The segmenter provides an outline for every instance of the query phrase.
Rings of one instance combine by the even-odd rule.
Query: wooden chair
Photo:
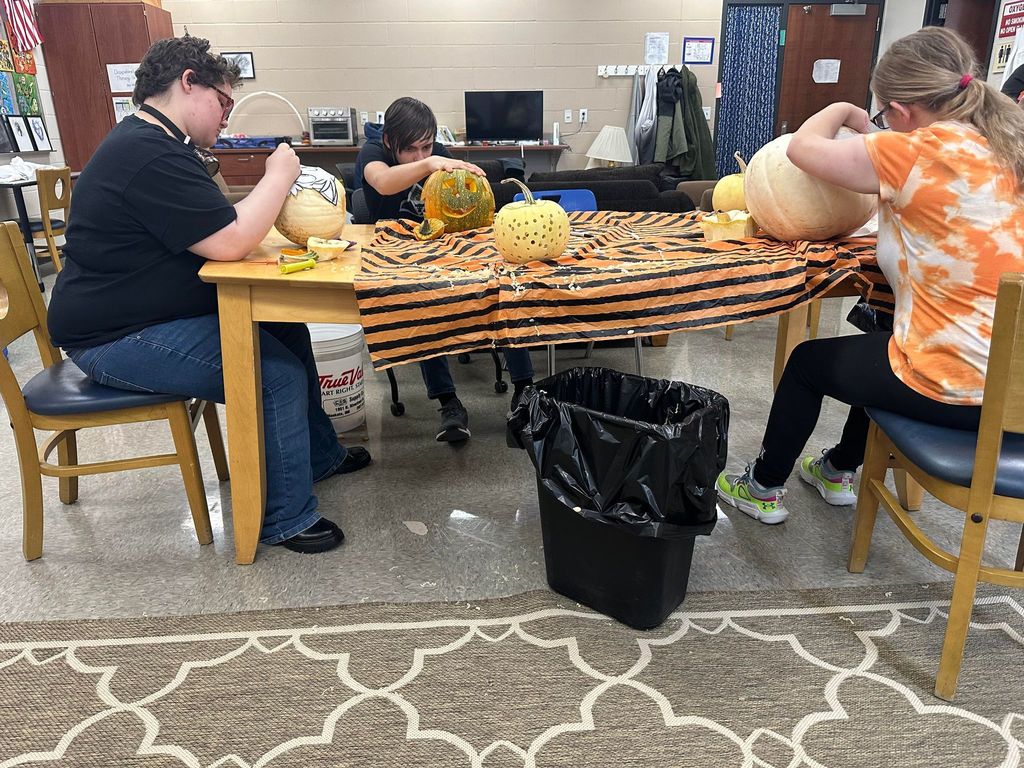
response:
[[[70,210],[71,188],[71,177],[70,168],[66,166],[61,168],[37,170],[37,185],[41,218],[31,221],[33,240],[44,240],[44,245],[36,247],[37,252],[47,251],[58,273],[62,268],[60,250],[56,244],[56,238],[65,235]],[[51,219],[51,213],[56,210],[63,210],[63,218]]]
[[[14,222],[4,222],[0,231],[0,346],[5,346],[32,331],[44,368],[21,388],[7,359],[0,355],[0,391],[14,432],[23,491],[23,553],[27,561],[39,558],[42,553],[43,518],[42,475],[59,478],[59,498],[66,505],[78,500],[78,476],[174,464],[180,465],[199,543],[211,543],[212,532],[193,431],[201,417],[205,422],[219,480],[228,480],[227,462],[214,404],[173,395],[140,393],[98,385],[81,372],[71,360],[62,360],[59,351],[50,344],[46,322],[46,309],[36,283],[20,230]],[[79,429],[157,420],[168,420],[176,452],[172,453],[84,464],[78,464],[76,434]],[[34,429],[53,431],[40,447],[36,442]],[[58,457],[57,465],[48,461],[55,449]]]
[[[848,568],[852,572],[864,571],[879,502],[915,548],[935,564],[955,574],[953,593],[935,689],[936,696],[950,701],[954,697],[978,581],[1024,588],[1024,539],[1022,535],[1013,570],[981,564],[989,519],[1024,523],[1024,289],[1024,274],[1006,274],[1000,283],[979,429],[977,433],[940,428],[877,409],[867,411],[872,420],[863,470]],[[944,550],[926,535],[883,483],[889,466],[903,469],[937,499],[965,513],[965,522],[958,555]]]

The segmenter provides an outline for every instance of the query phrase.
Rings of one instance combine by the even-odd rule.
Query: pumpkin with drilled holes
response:
[[[520,264],[538,260],[548,260],[558,258],[564,251],[569,238],[570,230],[568,215],[562,207],[550,200],[536,200],[527,186],[516,179],[505,179],[501,183],[514,183],[521,187],[525,200],[504,205],[494,218],[495,243],[499,252],[506,261]]]
[[[749,161],[745,175],[745,196],[747,208],[761,228],[770,236],[781,241],[809,240],[816,241],[831,239],[858,229],[870,219],[876,209],[877,195],[858,193],[838,187],[813,177],[796,167],[786,156],[793,134],[786,134],[765,145]],[[836,138],[857,136],[851,129],[843,128]]]
[[[747,209],[744,194],[744,176],[747,164],[737,150],[734,155],[741,172],[725,176],[717,182],[713,190],[712,201],[713,209],[717,211],[741,211]]]
[[[345,192],[341,181],[325,170],[318,167],[301,166],[300,173],[290,190],[275,223],[277,230],[290,241],[305,246],[310,237],[332,239],[341,233],[345,222]]]
[[[492,190],[486,178],[463,169],[458,169],[451,171],[438,170],[431,174],[423,185],[424,219],[437,219],[444,222],[444,233],[453,233],[491,225],[494,219],[495,203]]]

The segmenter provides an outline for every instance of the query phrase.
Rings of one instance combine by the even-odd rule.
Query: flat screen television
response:
[[[541,141],[543,133],[543,91],[487,91],[465,92],[466,141]]]

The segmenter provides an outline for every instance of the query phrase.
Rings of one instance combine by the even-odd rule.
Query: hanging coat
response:
[[[657,90],[657,128],[654,161],[671,167],[679,165],[688,149],[688,143],[681,112],[681,103],[683,91],[683,83],[681,75],[676,69],[659,72]]]
[[[633,164],[639,165],[639,155],[636,134],[638,119],[643,103],[645,88],[644,76],[638,72],[634,76],[628,111],[628,118],[626,130],[627,141]]]
[[[638,152],[637,165],[651,164],[654,160],[656,132],[657,126],[657,70],[652,67],[648,71],[645,82],[645,90],[644,97],[636,125],[635,135]]]
[[[688,143],[687,157],[692,159],[690,178],[709,180],[717,178],[714,145],[709,127],[703,112],[703,106],[696,75],[687,68],[681,72],[683,79],[683,89],[682,112],[684,130]]]

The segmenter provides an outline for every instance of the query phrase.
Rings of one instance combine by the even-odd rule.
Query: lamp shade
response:
[[[616,126],[604,126],[585,155],[592,160],[603,160],[618,163],[632,163],[633,160],[624,128]]]

